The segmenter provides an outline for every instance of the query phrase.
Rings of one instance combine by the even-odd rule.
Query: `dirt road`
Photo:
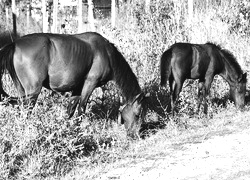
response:
[[[250,129],[246,129],[240,132],[232,132],[224,133],[207,138],[204,141],[181,144],[172,144],[166,151],[166,156],[153,157],[150,159],[143,159],[139,162],[137,161],[129,166],[116,168],[104,174],[98,179],[109,180],[113,179],[126,180],[136,180],[140,179],[145,180],[215,180],[250,180]]]

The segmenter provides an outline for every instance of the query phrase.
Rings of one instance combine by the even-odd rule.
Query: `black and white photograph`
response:
[[[250,5],[250,0],[65,0],[0,0],[0,180],[250,180]]]

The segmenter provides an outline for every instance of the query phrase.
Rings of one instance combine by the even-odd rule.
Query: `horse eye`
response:
[[[141,115],[137,114],[135,116],[136,118],[140,118],[138,117]]]
[[[241,86],[238,86],[236,87],[237,91],[240,91],[238,92],[242,91],[243,88]]]

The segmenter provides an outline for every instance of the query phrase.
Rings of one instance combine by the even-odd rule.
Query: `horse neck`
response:
[[[235,67],[225,58],[223,58],[224,65],[224,69],[220,75],[229,83],[230,87],[234,86],[238,81],[238,77],[240,76],[240,73],[238,69],[235,68],[237,67]]]
[[[115,80],[117,84],[120,88],[126,100],[126,102],[132,102],[137,95],[141,93],[141,89],[136,78],[136,77],[130,68],[131,67],[127,67],[126,77],[125,75],[122,79],[116,78],[115,79]]]
[[[123,56],[117,49],[113,44],[112,44],[114,55],[111,59],[111,64],[114,74],[114,80],[120,88],[126,100],[126,102],[132,102],[137,95],[141,93],[141,89],[138,82],[136,77],[131,68]]]

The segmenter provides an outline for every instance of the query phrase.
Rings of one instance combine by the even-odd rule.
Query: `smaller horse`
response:
[[[187,79],[199,79],[199,88],[198,95],[199,99],[198,110],[199,110],[201,102],[204,101],[204,113],[207,113],[207,101],[205,97],[209,94],[210,87],[215,75],[219,75],[223,77],[228,83],[230,87],[230,93],[237,107],[243,108],[245,101],[245,96],[246,90],[247,74],[243,72],[240,66],[231,52],[221,48],[221,47],[212,43],[201,44],[179,43],[175,43],[167,50],[162,54],[160,65],[161,77],[161,84],[162,86],[166,85],[168,79],[169,83],[171,96],[171,102],[172,114],[174,114],[175,109],[178,98],[184,82]]]

